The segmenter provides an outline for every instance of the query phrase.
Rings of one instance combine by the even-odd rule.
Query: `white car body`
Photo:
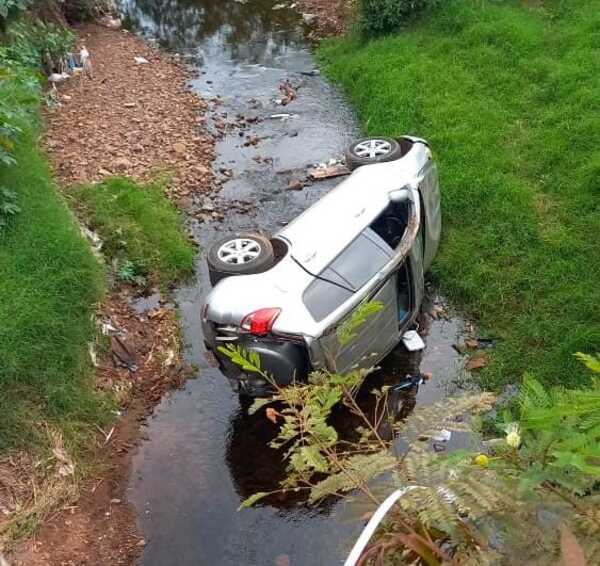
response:
[[[326,195],[273,237],[286,252],[270,269],[261,273],[228,277],[219,282],[208,296],[203,313],[203,323],[207,347],[216,353],[224,371],[235,382],[250,391],[252,378],[232,368],[218,351],[218,347],[228,343],[236,343],[258,352],[275,379],[284,384],[312,369],[347,371],[351,367],[375,365],[399,342],[404,332],[414,323],[423,298],[424,274],[437,252],[441,230],[440,194],[436,166],[426,142],[417,138],[403,137],[400,142],[406,150],[400,159],[360,167]],[[384,307],[361,326],[351,344],[340,345],[335,330],[364,301],[379,301]],[[264,336],[252,336],[240,326],[249,313],[266,308],[281,308],[268,334]],[[306,358],[306,367],[298,368],[297,353]],[[398,235],[394,235],[394,226],[399,226]],[[291,350],[293,361],[287,363]]]

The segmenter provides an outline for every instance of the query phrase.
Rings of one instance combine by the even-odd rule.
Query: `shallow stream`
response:
[[[216,146],[217,159],[213,168],[224,181],[220,194],[192,203],[204,221],[191,221],[192,231],[204,250],[225,231],[250,229],[274,232],[330,189],[338,180],[323,181],[298,191],[287,190],[290,181],[304,178],[309,165],[340,157],[345,146],[360,133],[352,112],[342,95],[317,73],[301,15],[289,7],[279,7],[276,0],[126,0],[120,4],[129,26],[194,64],[201,73],[191,86],[212,105],[210,126],[225,133]],[[238,504],[254,492],[275,489],[284,469],[280,455],[266,445],[274,430],[264,418],[249,418],[240,411],[238,398],[218,371],[210,367],[204,356],[199,310],[209,287],[203,253],[197,258],[197,280],[178,291],[176,298],[181,315],[187,359],[198,367],[197,377],[163,399],[149,420],[145,440],[136,455],[128,494],[139,512],[141,528],[147,541],[142,560],[143,566],[254,565],[298,566],[341,563],[362,525],[348,519],[343,503],[311,508],[300,502],[282,498],[238,513]],[[443,396],[462,373],[460,361],[453,347],[464,326],[459,319],[433,318],[426,337],[427,347],[420,360],[406,359],[407,367],[420,361],[421,372],[432,371],[435,377],[419,391],[417,403],[431,403]],[[289,78],[298,98],[281,107],[279,85]],[[139,303],[138,308],[150,308],[152,300]],[[222,212],[224,220],[211,220]]]

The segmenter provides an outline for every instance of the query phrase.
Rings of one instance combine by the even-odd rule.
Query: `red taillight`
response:
[[[241,325],[242,329],[247,331],[254,335],[260,336],[268,334],[271,330],[274,323],[282,310],[279,308],[264,308],[253,312],[248,315],[242,320]]]

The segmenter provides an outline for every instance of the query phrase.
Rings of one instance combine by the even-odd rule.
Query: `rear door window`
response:
[[[318,322],[322,320],[347,300],[362,287],[391,259],[393,252],[386,242],[371,229],[367,229],[356,238],[307,288],[303,295],[304,303],[313,318]]]
[[[322,320],[351,297],[353,293],[346,288],[334,284],[326,280],[320,279],[315,279],[307,288],[303,295],[303,299],[304,303],[312,317],[318,322]]]
[[[354,290],[358,290],[370,279],[388,262],[392,255],[392,249],[382,238],[369,228],[362,233],[330,264],[330,268],[341,276]]]

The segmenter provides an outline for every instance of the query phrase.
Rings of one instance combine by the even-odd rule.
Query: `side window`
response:
[[[322,320],[351,297],[353,293],[344,288],[322,279],[315,279],[307,288],[303,295],[303,300],[305,305],[313,318],[318,322]],[[323,276],[327,276],[324,271]]]
[[[354,240],[307,288],[303,295],[303,300],[312,317],[318,322],[322,320],[347,300],[362,287],[391,259],[393,252],[383,239],[370,229],[367,229]]]
[[[362,233],[331,263],[330,268],[342,277],[354,290],[358,290],[382,268],[392,257],[392,250],[388,244],[372,230],[369,228]]]

